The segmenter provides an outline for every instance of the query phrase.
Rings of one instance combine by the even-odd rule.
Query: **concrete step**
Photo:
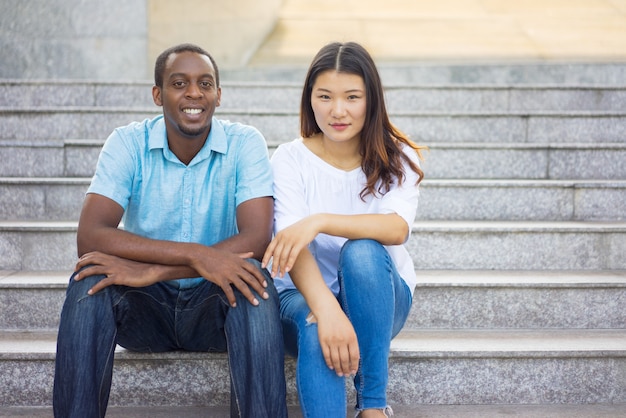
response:
[[[626,330],[417,330],[402,333],[392,341],[390,359],[389,402],[393,405],[446,404],[482,405],[513,404],[626,404],[626,383],[623,378],[626,361]],[[116,352],[111,399],[111,406],[207,406],[228,404],[229,387],[227,358],[225,354],[177,352],[154,354],[132,353],[120,348]],[[46,406],[50,404],[53,377],[56,334],[52,332],[0,331],[0,395],[4,406]],[[287,358],[285,369],[288,385],[288,404],[297,405],[294,378],[295,365],[292,358]]]
[[[537,222],[515,221],[420,221],[414,223],[412,235],[407,244],[418,270],[452,269],[469,270],[577,270],[617,270],[626,269],[626,222]],[[76,222],[0,221],[0,246],[4,255],[0,262],[0,270],[64,270],[73,268],[76,258]]]
[[[506,329],[626,329],[626,271],[501,271],[417,270],[419,282],[415,290],[413,306],[404,329],[411,330],[439,328],[444,329]],[[0,271],[0,330],[56,329],[71,271]]]
[[[575,328],[626,329],[626,306],[623,302],[626,295],[626,270],[612,271],[598,271],[568,270],[554,271],[546,270],[536,271],[520,270],[516,271],[478,270],[417,270],[419,283],[415,289],[412,309],[405,325],[406,330],[438,328],[451,329],[570,329]]]
[[[526,61],[514,62],[508,60],[502,62],[429,62],[419,60],[400,62],[379,62],[377,65],[385,86],[408,85],[463,85],[520,86],[552,85],[561,86],[624,86],[626,78],[626,65],[622,62],[589,62],[569,60],[560,62],[552,60],[548,61],[530,62]],[[282,64],[270,66],[250,66],[243,68],[220,68],[220,78],[223,86],[238,82],[288,83],[303,84],[308,65],[292,65]],[[127,84],[146,83],[147,91],[141,90],[148,94],[153,80],[129,80],[121,82]],[[51,83],[50,79],[38,81],[43,84]],[[79,80],[64,80],[69,84]],[[17,80],[6,80],[11,83]]]
[[[420,220],[516,220],[569,221],[574,220],[607,221],[626,220],[626,180],[612,181],[526,180],[436,180],[427,179],[422,183],[418,216]],[[29,220],[51,221],[78,220],[84,196],[91,178],[45,177],[0,177],[0,218],[8,221]]]
[[[427,144],[430,150],[425,153],[425,160],[422,164],[428,179],[514,179],[591,180],[598,179],[615,180],[626,179],[626,143],[518,143],[480,143],[472,142],[456,143],[435,142]],[[41,139],[32,141],[16,140],[0,140],[0,159],[8,163],[0,165],[0,177],[92,177],[104,139],[69,139],[63,140]],[[284,137],[281,141],[269,141],[268,146],[271,154],[279,144],[297,137]]]
[[[555,62],[551,61],[531,62],[474,62],[470,63],[452,62],[434,62],[415,61],[402,63],[381,63],[377,65],[385,86],[404,85],[468,85],[513,86],[557,85],[570,86],[624,86],[626,78],[626,65],[622,62]],[[239,81],[284,82],[303,83],[307,70],[306,66],[284,65],[270,67],[258,66],[224,71],[220,76],[225,82]]]
[[[77,178],[63,177],[5,177],[0,179],[0,218],[14,221],[18,220],[65,221],[78,220],[86,191],[92,179],[84,177]]]
[[[425,179],[420,188],[420,198],[417,219],[424,220],[523,220],[552,221],[613,221],[626,220],[626,214],[623,209],[626,205],[626,181],[581,181],[559,180],[468,180]]]
[[[392,404],[395,418],[456,418],[460,417],[469,418],[492,418],[503,417],[526,418],[613,418],[626,416],[626,404],[559,404],[525,405],[516,404],[506,405],[406,405]],[[196,406],[130,407],[113,407],[107,409],[107,418],[221,418],[229,416],[229,406],[212,406],[200,407]],[[0,407],[0,417],[14,418],[19,417],[39,418],[52,417],[52,407]],[[297,405],[288,407],[289,417],[296,418],[303,417]],[[345,416],[350,417],[354,415],[353,409],[349,407]]]
[[[588,86],[538,85],[534,86],[460,85],[396,85],[385,88],[387,105],[390,112],[417,111],[531,111],[535,110],[568,111],[603,110],[607,111],[626,110],[626,86]],[[59,81],[55,80],[0,80],[0,106],[11,107],[93,106],[112,107],[154,107],[151,94],[152,82],[101,82],[78,80]],[[225,82],[222,86],[221,110],[238,109],[290,110],[296,112],[299,108],[302,85],[298,82]]]
[[[391,114],[392,123],[419,142],[426,144],[433,142],[532,143],[622,143],[626,141],[623,134],[626,130],[626,111],[597,111],[555,112],[539,111],[533,112],[515,111],[445,112],[405,110]],[[3,106],[0,110],[0,140],[14,140],[106,138],[114,128],[160,114],[160,108],[116,107],[29,107],[21,108]],[[268,142],[283,142],[299,136],[298,109],[286,111],[233,109],[223,110],[218,108],[217,116],[257,127],[265,136]]]
[[[417,269],[496,270],[622,270],[626,268],[626,224],[621,222],[554,222],[425,221],[414,223],[412,235],[407,244]]]
[[[437,143],[425,143],[430,151],[426,152],[423,167],[428,178],[467,179],[484,178],[509,179],[626,179],[626,167],[623,163],[626,158],[626,147],[621,144],[609,143],[550,143],[546,144],[536,143],[478,143],[474,142],[458,143]]]

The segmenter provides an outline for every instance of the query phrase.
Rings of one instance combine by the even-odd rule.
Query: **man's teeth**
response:
[[[201,113],[202,110],[200,109],[184,109],[183,112],[189,114],[197,114]]]

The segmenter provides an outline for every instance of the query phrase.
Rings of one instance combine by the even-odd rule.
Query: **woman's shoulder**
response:
[[[293,140],[279,145],[273,154],[272,159],[281,158],[300,159],[304,159],[306,154],[303,152],[303,148],[305,148],[303,144],[302,138],[297,138]]]

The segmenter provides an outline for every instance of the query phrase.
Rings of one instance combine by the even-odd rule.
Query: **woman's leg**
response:
[[[357,335],[361,357],[359,368],[354,380],[357,398],[356,410],[371,409],[383,409],[387,407],[386,392],[388,377],[388,358],[391,340],[402,328],[410,310],[412,299],[410,290],[398,273],[392,260],[383,245],[376,241],[366,240],[347,241],[341,252],[339,264],[340,303],[352,323]]]
[[[286,351],[289,355],[297,356],[296,380],[302,413],[305,418],[330,417],[345,417],[346,409],[345,378],[339,376],[326,365],[319,341],[317,324],[310,319],[310,309],[300,292],[294,289],[281,292],[280,296],[281,306],[281,317]]]

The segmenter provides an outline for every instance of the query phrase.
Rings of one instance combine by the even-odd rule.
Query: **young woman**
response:
[[[376,66],[367,51],[357,43],[332,43],[320,49],[309,68],[302,94],[300,116],[302,137],[279,147],[272,157],[275,199],[275,236],[263,257],[263,266],[269,266],[280,294],[281,315],[287,352],[297,357],[297,388],[304,417],[340,417],[346,414],[345,376],[354,376],[357,415],[362,418],[392,414],[386,398],[390,341],[401,329],[409,313],[416,277],[411,257],[403,245],[408,240],[417,208],[419,183],[423,176],[418,164],[421,149],[390,123],[385,106],[382,86]]]

